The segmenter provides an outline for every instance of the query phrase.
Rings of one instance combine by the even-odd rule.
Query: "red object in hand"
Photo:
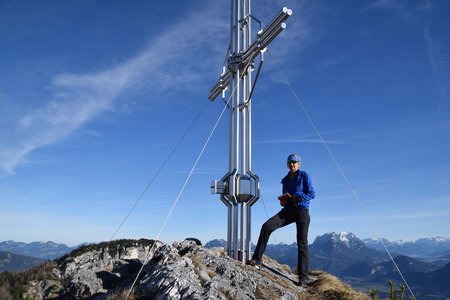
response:
[[[287,201],[293,197],[288,193],[286,193],[278,197],[279,201],[280,199],[280,205],[283,206],[284,206],[289,202]]]

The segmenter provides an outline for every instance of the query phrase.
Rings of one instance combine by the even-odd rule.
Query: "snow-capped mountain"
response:
[[[361,240],[351,233],[343,232],[338,234],[333,232],[318,236],[309,248],[310,256],[310,262],[313,268],[326,269],[331,273],[338,274],[348,268],[353,264],[359,262],[364,262],[375,263],[387,259],[387,255],[384,253],[368,247]]]
[[[443,255],[447,254],[450,250],[450,239],[442,237],[434,237],[432,238],[421,238],[415,241],[405,241],[401,240],[395,241],[390,241],[386,239],[382,238],[374,239],[364,239],[363,241],[367,246],[380,251],[385,251],[384,244],[390,252],[413,257],[434,258],[438,258]]]

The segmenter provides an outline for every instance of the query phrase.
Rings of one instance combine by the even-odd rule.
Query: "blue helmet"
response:
[[[296,154],[290,154],[287,159],[288,164],[291,161],[295,161],[301,163],[301,161],[300,156],[299,156]]]

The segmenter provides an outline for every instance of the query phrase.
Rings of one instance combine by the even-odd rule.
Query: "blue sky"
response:
[[[203,112],[114,238],[155,238],[223,108],[223,101],[208,102],[208,93],[220,74],[229,39],[229,1],[190,1],[0,1],[0,239],[28,242],[39,240],[74,244],[108,240],[197,116]],[[288,153],[297,152],[302,156],[302,168],[310,173],[317,195],[311,204],[310,240],[327,232],[349,231],[362,238],[382,236],[392,240],[413,240],[421,237],[450,236],[450,26],[448,1],[369,0],[365,1],[266,1],[253,2],[253,15],[267,24],[284,5],[294,10],[286,29],[271,45],[253,99],[253,169],[260,176],[262,199],[254,205],[252,235],[256,241],[262,222],[279,210],[280,179],[287,173],[285,162]],[[165,243],[196,236],[204,241],[226,237],[226,209],[217,196],[210,194],[210,181],[223,177],[228,167],[228,110],[221,120],[160,236]],[[283,72],[325,140],[360,200],[356,200],[276,66]],[[295,226],[289,226],[276,232],[271,242],[295,242]]]

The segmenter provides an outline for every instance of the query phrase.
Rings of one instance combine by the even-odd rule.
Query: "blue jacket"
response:
[[[309,204],[311,199],[315,198],[315,193],[311,181],[311,179],[307,172],[299,170],[295,173],[297,173],[292,180],[289,173],[282,179],[282,190],[283,194],[288,193],[295,197],[299,198],[298,208],[309,208]],[[285,209],[292,209],[296,208],[296,205],[289,203],[284,206]]]

